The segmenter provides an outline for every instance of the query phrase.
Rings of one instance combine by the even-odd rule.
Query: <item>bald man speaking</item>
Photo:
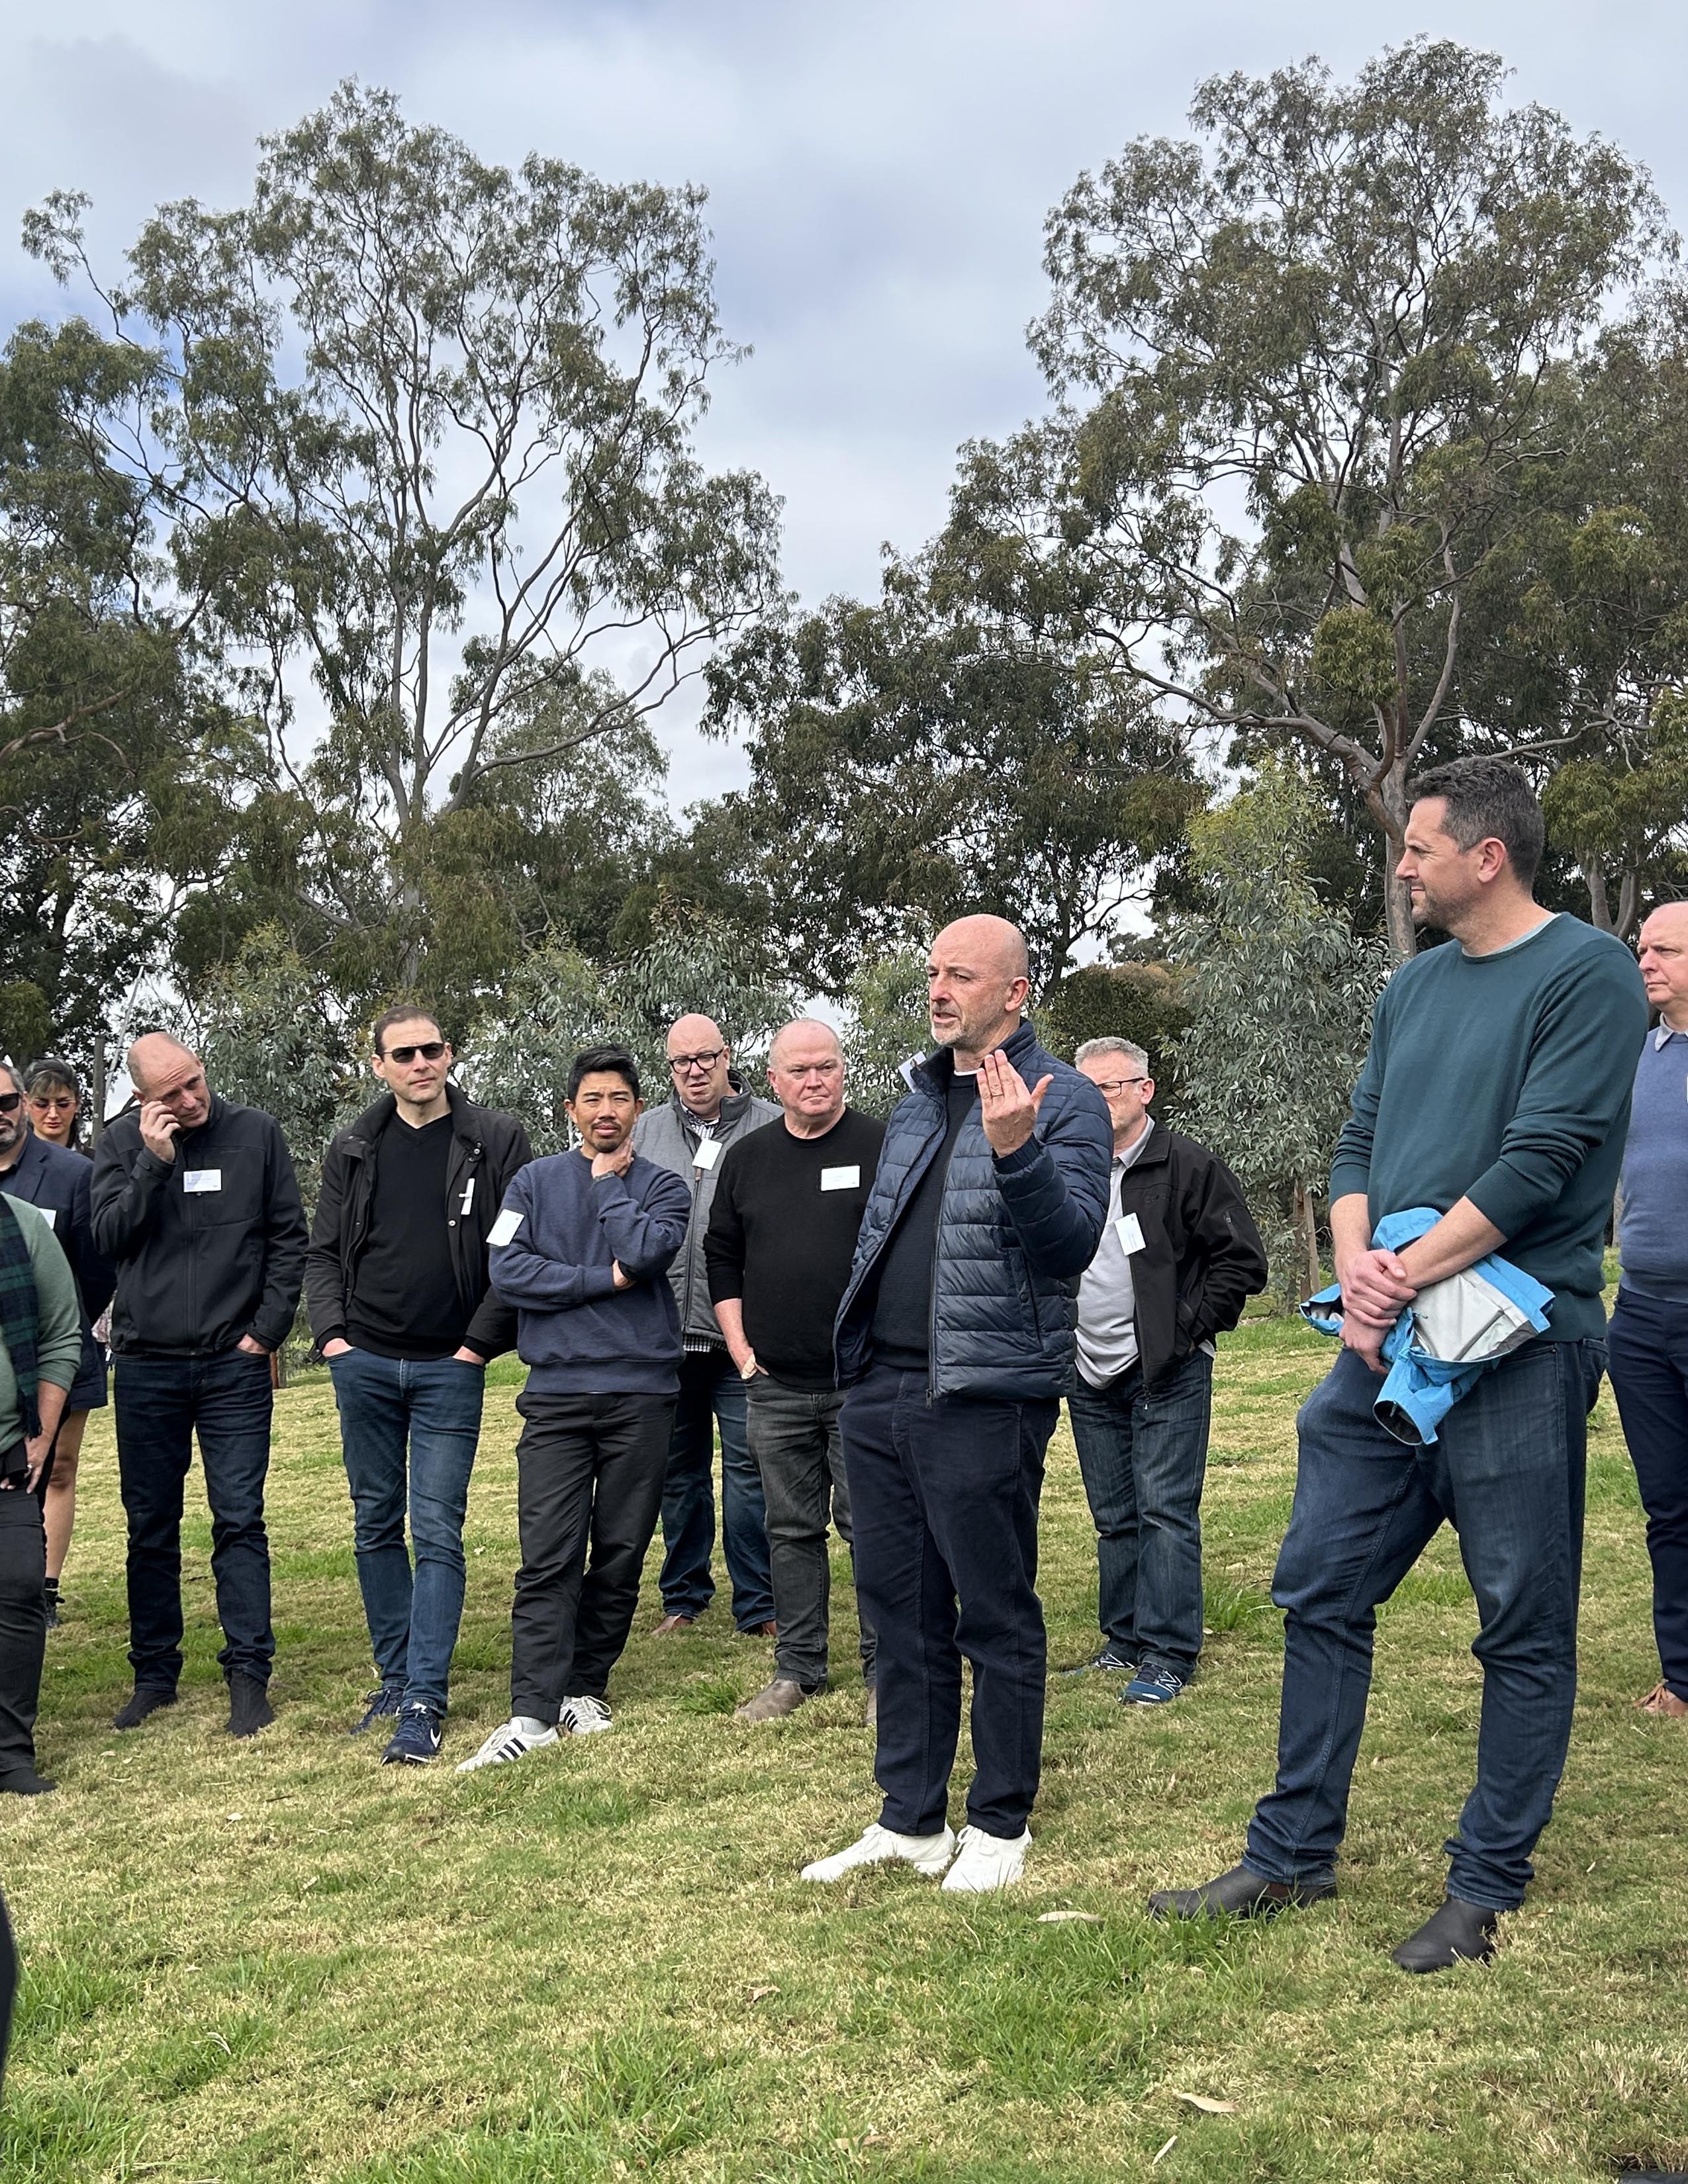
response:
[[[213,1520],[212,1571],[225,1645],[219,1657],[230,1691],[229,1734],[248,1736],[274,1719],[267,1694],[273,1652],[270,1562],[264,1513],[271,1420],[270,1359],[290,1330],[301,1289],[308,1231],[293,1168],[279,1128],[270,1115],[225,1100],[211,1090],[198,1056],[164,1034],[147,1034],[129,1049],[128,1071],[140,1104],[107,1127],[96,1155],[90,1197],[96,1246],[118,1268],[112,1330],[120,1480],[128,1524],[127,1584],[135,1689],[113,1724],[130,1730],[174,1701],[183,1663],[180,1536],[185,1483],[197,1433]]]
[[[834,1331],[838,1380],[850,1390],[840,1419],[853,1513],[859,1600],[877,1636],[877,1776],[882,1814],[855,1844],[803,1869],[805,1880],[832,1883],[860,1867],[903,1860],[955,1893],[993,1892],[1022,1877],[1039,1772],[1047,1646],[1035,1578],[1044,1453],[1073,1370],[1078,1281],[1094,1257],[1106,1218],[1113,1134],[1106,1101],[1090,1080],[1043,1050],[1022,1015],[1030,989],[1024,938],[1006,920],[978,915],[953,922],[933,942],[928,965],[929,1017],[938,1050],[911,1071],[911,1090],[891,1117]],[[948,1787],[959,1735],[963,1658],[973,1667],[972,1737],[977,1768],[958,1843],[947,1822]]]

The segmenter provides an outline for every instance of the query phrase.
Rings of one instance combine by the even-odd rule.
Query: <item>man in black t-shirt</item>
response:
[[[773,1680],[737,1711],[739,1720],[758,1724],[787,1717],[827,1684],[830,1573],[827,1545],[829,1514],[847,1545],[853,1538],[838,1419],[844,1396],[835,1385],[832,1335],[884,1133],[883,1123],[845,1106],[844,1059],[835,1032],[823,1022],[799,1019],[780,1030],[769,1053],[768,1079],[783,1110],[783,1127],[759,1129],[733,1143],[721,1162],[704,1248],[711,1302],[733,1362],[747,1385],[749,1446],[763,1482],[777,1635]],[[868,1721],[874,1719],[872,1634],[864,1623],[861,1647]]]
[[[486,1361],[514,1344],[515,1317],[488,1290],[487,1237],[510,1179],[532,1157],[525,1128],[512,1116],[472,1104],[448,1078],[454,1053],[432,1016],[413,1007],[389,1010],[374,1026],[371,1068],[387,1092],[330,1145],[307,1260],[307,1299],[314,1336],[331,1367],[354,1507],[356,1563],[380,1681],[354,1734],[393,1721],[383,1761],[425,1763],[437,1753],[465,1585],[462,1533],[480,1425]],[[415,1568],[405,1543],[407,1502]]]

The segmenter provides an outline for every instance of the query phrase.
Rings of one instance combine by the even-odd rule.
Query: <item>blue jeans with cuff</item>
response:
[[[1377,1607],[1390,1597],[1445,1521],[1454,1526],[1481,1625],[1472,1650],[1485,1671],[1474,1786],[1448,1843],[1450,1896],[1499,1912],[1517,1908],[1535,1871],[1529,1856],[1549,1818],[1567,1753],[1574,1698],[1588,1415],[1605,1366],[1602,1342],[1534,1340],[1488,1371],[1446,1417],[1438,1442],[1415,1448],[1387,1434],[1372,1410],[1380,1380],[1355,1353],[1345,1350],[1299,1412],[1299,1468],[1291,1519],[1279,1556],[1273,1596],[1285,1615],[1285,1653],[1276,1788],[1259,1803],[1248,1832],[1245,1864],[1273,1882],[1329,1880],[1345,1833],[1349,1791],[1367,1709]]]
[[[448,1707],[449,1667],[460,1627],[465,1589],[463,1529],[482,1416],[486,1368],[460,1359],[397,1360],[354,1347],[328,1360],[342,1427],[343,1452],[354,1507],[355,1561],[377,1671],[384,1685],[403,1691],[404,1701],[443,1713]],[[407,1503],[415,1568],[406,1545]]]
[[[1185,1358],[1153,1390],[1145,1389],[1140,1368],[1134,1366],[1104,1390],[1094,1389],[1080,1379],[1068,1397],[1069,1415],[1085,1491],[1098,1535],[1100,1624],[1109,1647],[1146,1674],[1165,1668],[1188,1681],[1201,1649],[1203,1601],[1200,1512],[1210,1428],[1212,1359],[1200,1349]]]
[[[662,1502],[661,1524],[665,1551],[659,1582],[665,1613],[696,1618],[709,1606],[716,1591],[710,1564],[716,1531],[713,1474],[716,1431],[718,1423],[721,1457],[721,1534],[736,1629],[750,1633],[775,1618],[763,1488],[760,1471],[749,1451],[746,1389],[725,1346],[705,1352],[688,1351],[682,1358]]]

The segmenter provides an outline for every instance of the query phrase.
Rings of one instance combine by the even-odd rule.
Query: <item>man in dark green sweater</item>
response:
[[[1369,1686],[1374,1618],[1444,1521],[1454,1524],[1479,1604],[1484,1686],[1476,1782],[1451,1842],[1447,1900],[1393,1955],[1403,1970],[1427,1972],[1491,1954],[1496,1914],[1520,1904],[1565,1760],[1574,1696],[1586,1424],[1604,1366],[1602,1243],[1621,1162],[1647,1006],[1634,959],[1617,939],[1538,905],[1530,893],[1544,839],[1540,809],[1523,775],[1503,762],[1472,758],[1441,768],[1415,783],[1399,874],[1411,890],[1414,919],[1452,936],[1399,969],[1378,1003],[1370,1051],[1333,1162],[1331,1227],[1344,1313],[1343,1351],[1301,1412],[1297,1492],[1273,1586],[1287,1624],[1277,1786],[1256,1809],[1242,1863],[1202,1887],[1151,1897],[1159,1916],[1262,1915],[1330,1896]],[[1548,1330],[1485,1370],[1425,1446],[1393,1439],[1373,1412],[1383,1340],[1418,1291],[1498,1251],[1554,1292]],[[1372,1247],[1372,1231],[1384,1215],[1425,1206],[1441,1217],[1399,1254]]]

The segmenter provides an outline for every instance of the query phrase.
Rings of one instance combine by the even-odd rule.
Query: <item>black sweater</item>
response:
[[[704,1249],[711,1301],[741,1299],[745,1334],[760,1364],[775,1379],[799,1389],[821,1391],[833,1387],[833,1335],[834,1317],[849,1278],[858,1232],[885,1133],[883,1123],[847,1109],[833,1128],[819,1139],[799,1139],[781,1123],[751,1133],[731,1145],[721,1162]]]

